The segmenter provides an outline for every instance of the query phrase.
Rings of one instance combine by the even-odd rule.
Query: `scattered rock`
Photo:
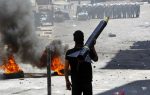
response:
[[[116,37],[116,34],[109,33],[109,37]]]
[[[93,68],[96,68],[96,66],[93,66]]]
[[[19,80],[24,80],[24,78],[19,78]]]

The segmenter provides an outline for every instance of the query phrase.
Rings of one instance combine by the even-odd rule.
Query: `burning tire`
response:
[[[11,79],[20,78],[24,78],[24,72],[22,71],[20,71],[16,73],[4,73],[3,76],[4,79]]]

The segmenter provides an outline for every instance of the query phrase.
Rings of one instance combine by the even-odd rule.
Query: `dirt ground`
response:
[[[149,70],[150,66],[149,61],[150,63],[150,4],[142,4],[141,7],[141,13],[139,18],[119,19],[110,19],[106,27],[98,39],[97,39],[95,47],[99,57],[99,61],[93,64],[93,91],[94,95],[120,95],[116,92],[123,92],[127,95],[150,95],[150,80],[149,82],[150,76],[150,72]],[[23,79],[0,80],[0,95],[47,95],[47,82],[46,78],[27,78]],[[68,44],[70,49],[74,46],[73,37],[72,35],[74,31],[79,29],[83,31],[85,35],[85,42],[100,21],[99,19],[90,19],[92,20],[82,21],[72,20],[61,23],[55,23],[54,27],[52,27],[51,36],[51,40],[56,39],[60,39],[63,44]],[[52,95],[71,95],[71,92],[66,90],[64,76],[52,76]],[[32,67],[28,65],[21,65],[25,73],[26,72],[46,72],[46,70],[41,70]],[[40,38],[45,40],[45,38]]]

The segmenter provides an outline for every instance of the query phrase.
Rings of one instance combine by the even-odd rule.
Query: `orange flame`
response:
[[[7,59],[3,59],[3,65],[1,67],[0,65],[0,69],[3,69],[4,70],[6,74],[15,73],[22,71],[18,65],[16,63],[13,55],[11,55],[8,57],[8,61]]]
[[[53,58],[52,59],[51,70],[52,70],[58,73],[58,75],[63,75],[65,74],[61,73],[61,69],[62,71],[64,69],[64,65],[62,59],[58,56]]]

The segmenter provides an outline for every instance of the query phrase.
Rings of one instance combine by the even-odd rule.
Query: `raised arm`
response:
[[[92,48],[91,46],[90,55],[91,59],[96,62],[97,60],[98,62],[98,56],[94,46]]]

